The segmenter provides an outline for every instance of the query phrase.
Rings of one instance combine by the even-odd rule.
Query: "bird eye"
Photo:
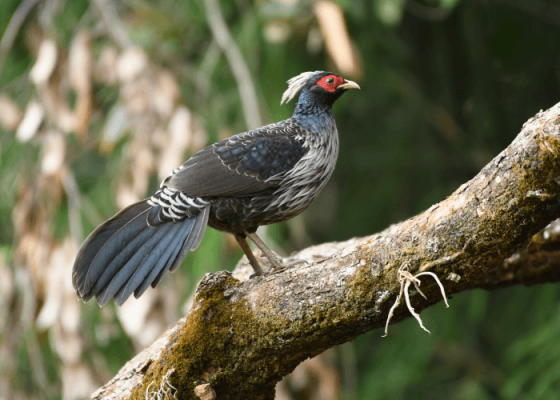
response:
[[[327,85],[333,85],[334,83],[334,79],[331,77],[327,78],[326,81]]]

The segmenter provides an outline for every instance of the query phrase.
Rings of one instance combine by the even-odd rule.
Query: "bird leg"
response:
[[[248,237],[255,243],[260,250],[264,253],[271,263],[274,270],[283,268],[281,260],[265,245],[265,244],[258,236],[256,233],[251,233],[245,232]]]
[[[259,275],[264,275],[264,272],[261,267],[256,258],[252,252],[246,240],[242,236],[236,235],[235,236],[235,237],[238,243],[246,255],[250,263],[254,270],[254,275],[258,276]]]
[[[304,260],[298,260],[285,264],[283,264],[276,254],[273,253],[259,237],[256,233],[252,233],[244,232],[257,246],[264,253],[271,263],[274,270],[278,271],[286,268],[291,266],[303,263],[308,263]]]

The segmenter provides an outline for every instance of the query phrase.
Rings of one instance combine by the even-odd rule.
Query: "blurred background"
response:
[[[121,208],[154,192],[162,178],[196,151],[216,140],[291,116],[294,104],[279,106],[286,80],[304,71],[330,70],[358,82],[363,89],[341,98],[334,108],[342,146],[335,174],[323,192],[301,217],[266,229],[267,240],[281,255],[313,244],[371,234],[418,213],[449,195],[510,143],[528,118],[560,101],[560,4],[555,0],[343,0],[337,1],[279,0],[1,0],[0,11],[0,399],[84,399],[106,382],[131,358],[186,312],[194,286],[205,273],[234,268],[242,253],[231,237],[209,229],[200,248],[188,256],[182,267],[138,300],[131,299],[121,308],[78,303],[71,285],[71,268],[76,251],[87,234]],[[560,288],[554,284],[463,293],[454,297],[448,310],[441,303],[421,313],[432,335],[422,332],[412,318],[390,327],[388,339],[378,329],[306,362],[278,385],[278,400],[393,399],[545,399],[560,398]]]

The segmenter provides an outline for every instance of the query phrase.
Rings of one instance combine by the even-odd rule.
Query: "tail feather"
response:
[[[165,224],[159,230],[158,228],[155,234],[142,245],[112,278],[108,285],[107,285],[96,295],[97,303],[101,306],[105,305],[119,290],[134,273],[138,268],[142,262],[154,249],[160,241],[165,242],[168,233],[172,226],[172,224]],[[147,229],[155,229],[151,227]]]
[[[187,239],[180,252],[169,268],[171,272],[175,271],[181,263],[189,249],[194,251],[199,245],[201,241],[205,231],[208,222],[209,214],[209,208],[205,208],[199,215],[192,230],[192,232]],[[159,281],[152,285],[152,287],[155,287]]]
[[[172,245],[181,227],[181,223],[174,223],[169,230],[150,251],[144,258],[141,263],[122,287],[118,291],[115,295],[115,303],[120,307],[143,281],[150,272],[156,269],[154,266],[162,260],[167,261],[165,254]]]
[[[150,281],[146,280],[143,284],[142,292],[150,286],[154,289],[159,283],[165,274],[170,268],[174,261],[176,260],[177,256],[183,247],[185,242],[188,238],[188,235],[185,235],[177,244],[164,266],[155,277],[150,275]],[[137,297],[138,297],[141,293]]]
[[[194,251],[200,243],[204,234],[207,225],[209,214],[209,209],[205,208],[197,218],[194,226],[188,236],[182,240],[183,244],[178,246],[168,261],[165,267],[156,277],[151,284],[152,288],[156,287],[163,277],[167,270],[174,272],[181,263],[189,249]]]
[[[205,208],[201,213],[196,221],[196,225],[193,230],[197,233],[193,235],[193,241],[189,245],[190,249],[194,251],[198,248],[203,238],[208,222],[210,210],[209,208]]]
[[[165,224],[145,243],[130,258],[112,278],[108,285],[107,285],[95,296],[99,305],[104,306],[119,290],[126,282],[142,262],[146,256],[150,253],[156,244],[161,240],[163,240],[167,233],[171,228],[171,224]]]
[[[83,244],[77,256],[73,269],[73,285],[80,292],[87,292],[89,289],[86,284],[86,276],[90,268],[91,263],[105,243],[119,230],[133,219],[149,209],[147,202],[141,202],[132,205],[121,211],[108,221],[101,225],[90,234]]]
[[[186,235],[182,240],[176,247],[166,263],[165,266],[159,273],[150,283],[151,287],[154,288],[158,285],[161,280],[166,272],[172,267],[177,259],[178,255],[184,247],[184,243],[188,238]],[[179,266],[183,258],[181,258],[178,264]],[[176,268],[171,270],[171,272],[174,272]]]
[[[83,282],[84,286],[80,290],[85,293],[89,291],[92,286],[99,278],[105,270],[107,264],[111,262],[136,236],[146,228],[144,211],[135,217],[110,236],[96,254],[88,268],[88,271]]]
[[[159,207],[151,207],[145,200],[127,208],[96,229],[86,240],[79,251],[73,270],[73,284],[83,301],[87,301],[95,296],[100,307],[114,297],[116,305],[121,306],[134,292],[136,299],[151,285],[155,287],[167,270],[177,268],[189,249],[194,250],[200,243],[208,221],[209,208],[204,208],[197,217],[191,219],[187,218],[180,221],[161,220]]]
[[[83,301],[88,301],[99,293],[111,280],[127,262],[144,244],[148,240],[153,236],[156,231],[155,229],[145,228],[130,242],[129,242],[121,252],[115,256],[107,266],[101,265],[97,268],[102,272],[91,289],[82,295]]]
[[[177,234],[155,266],[150,270],[148,275],[144,277],[142,282],[137,286],[134,292],[135,298],[139,298],[155,279],[162,277],[167,271],[170,264],[175,258],[182,246],[185,240],[191,231],[194,223],[194,219],[187,219],[182,223],[186,226],[181,227],[181,232]]]
[[[156,226],[160,225],[166,221],[164,220],[169,220],[168,218],[164,219],[161,206],[155,206],[151,208],[147,214],[147,222],[149,226]]]

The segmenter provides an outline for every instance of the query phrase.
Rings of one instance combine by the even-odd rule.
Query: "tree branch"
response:
[[[475,178],[463,185],[448,198],[419,215],[371,236],[309,247],[294,256],[313,263],[242,282],[236,278],[247,268],[245,258],[240,262],[239,273],[220,272],[206,275],[197,288],[192,310],[156,342],[125,365],[115,378],[93,395],[91,399],[142,398],[149,384],[159,385],[168,370],[175,369],[168,377],[181,399],[197,399],[194,392],[196,386],[209,382],[220,399],[274,399],[275,384],[305,359],[375,328],[383,327],[400,288],[396,271],[406,261],[412,274],[429,270],[439,276],[448,294],[479,287],[490,289],[519,283],[528,284],[557,280],[558,246],[535,242],[523,253],[509,257],[529,242],[532,236],[560,216],[560,103],[528,120],[514,142],[486,166]],[[433,280],[425,279],[421,288],[428,300],[412,293],[411,301],[417,312],[442,300],[439,288]],[[411,316],[402,304],[395,311],[392,322]]]
[[[488,272],[480,283],[479,288],[492,289],[519,284],[530,286],[535,284],[556,282],[560,281],[560,220],[556,220],[538,234],[533,237],[526,249],[515,253],[506,259]]]

